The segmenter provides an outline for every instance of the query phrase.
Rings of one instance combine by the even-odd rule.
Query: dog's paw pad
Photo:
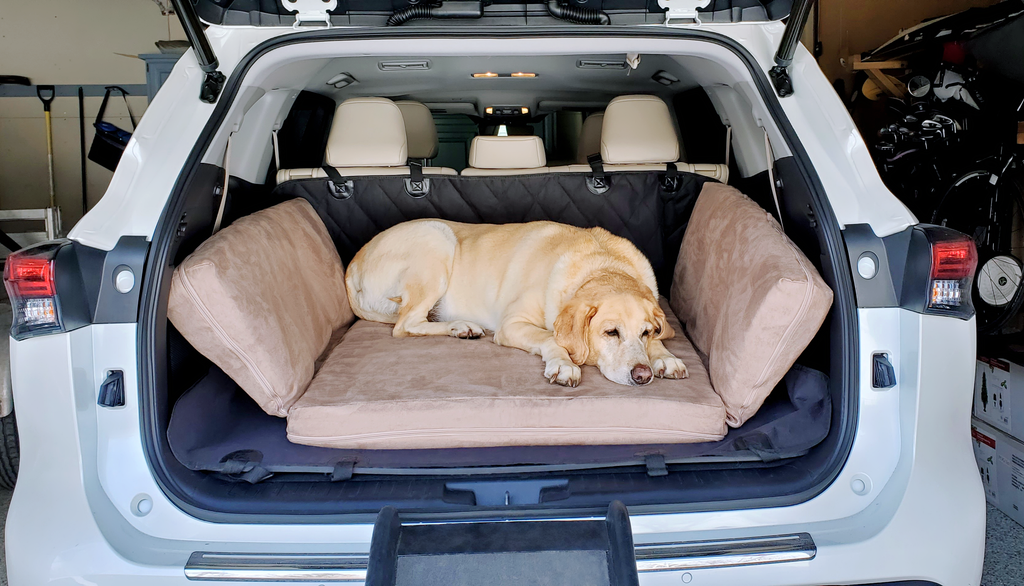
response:
[[[682,360],[675,357],[669,356],[670,357],[659,358],[655,360],[652,366],[656,376],[661,378],[680,379],[688,377],[688,372],[686,367]]]
[[[465,321],[454,321],[449,323],[449,336],[464,339],[476,339],[484,336],[484,331],[482,327],[471,322]]]
[[[575,387],[579,385],[582,375],[582,371],[580,367],[574,364],[560,360],[553,360],[546,363],[544,374],[550,383],[557,384],[562,386]]]

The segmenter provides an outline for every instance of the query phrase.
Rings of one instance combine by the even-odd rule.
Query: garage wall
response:
[[[820,0],[820,13],[819,36],[824,51],[818,62],[829,80],[844,79],[848,89],[852,79],[850,56],[873,49],[898,34],[901,29],[908,28],[927,19],[962,11],[972,7],[996,4],[998,0]]]
[[[26,76],[35,84],[73,85],[93,84],[112,85],[145,84],[146,65],[133,55],[158,52],[154,44],[157,40],[177,40],[185,38],[176,17],[162,15],[159,7],[149,0],[0,0],[0,74]],[[37,98],[0,97],[0,209],[45,208],[49,201],[45,127],[41,102]],[[57,97],[52,105],[55,175],[57,202],[62,209],[65,231],[81,217],[82,205],[77,97]],[[113,173],[90,161],[87,168],[89,201],[93,205],[102,195]],[[106,119],[122,128],[131,129],[123,100],[111,98]],[[94,118],[101,101],[101,97],[87,97],[85,102],[87,147],[92,140]],[[145,96],[128,98],[137,120],[144,113],[147,101]]]

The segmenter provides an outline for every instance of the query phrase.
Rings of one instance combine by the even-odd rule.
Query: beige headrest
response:
[[[327,165],[338,167],[394,167],[406,165],[408,156],[405,122],[402,112],[394,102],[386,98],[364,97],[345,100],[338,106],[328,140],[325,159]]]
[[[423,103],[412,101],[396,101],[395,103],[401,111],[405,120],[408,148],[408,157],[414,159],[430,159],[437,155],[439,145],[435,122],[429,109]]]
[[[604,117],[603,111],[589,115],[584,121],[580,133],[578,142],[576,162],[582,164],[587,164],[587,157],[593,154],[597,154],[601,152],[601,144],[602,128]]]
[[[610,164],[642,164],[676,162],[679,158],[679,144],[674,124],[667,105],[658,97],[646,95],[618,96],[610,102],[605,111],[601,135],[601,155],[604,162]]]
[[[546,158],[543,141],[538,136],[477,136],[472,140],[468,163],[469,167],[480,169],[532,169],[546,166]]]

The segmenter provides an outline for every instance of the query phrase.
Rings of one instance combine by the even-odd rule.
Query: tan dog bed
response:
[[[442,448],[535,445],[655,444],[717,441],[726,435],[725,406],[714,389],[696,351],[683,334],[665,341],[666,348],[686,363],[690,376],[682,380],[656,379],[645,387],[624,386],[605,379],[596,367],[584,367],[582,383],[576,389],[550,384],[543,375],[543,363],[539,357],[493,344],[488,336],[479,340],[462,340],[446,337],[392,338],[390,325],[360,320],[351,327],[288,414],[288,439],[295,443],[350,449]],[[665,301],[661,303],[675,332],[684,331]]]

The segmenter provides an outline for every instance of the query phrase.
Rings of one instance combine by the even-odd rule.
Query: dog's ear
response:
[[[656,326],[654,334],[656,340],[670,339],[675,336],[675,332],[667,322],[666,315],[659,305],[654,305],[653,315],[655,319]]]
[[[553,325],[555,342],[566,350],[574,364],[583,365],[589,356],[589,325],[591,320],[597,312],[597,308],[574,300],[565,306],[555,320]]]

